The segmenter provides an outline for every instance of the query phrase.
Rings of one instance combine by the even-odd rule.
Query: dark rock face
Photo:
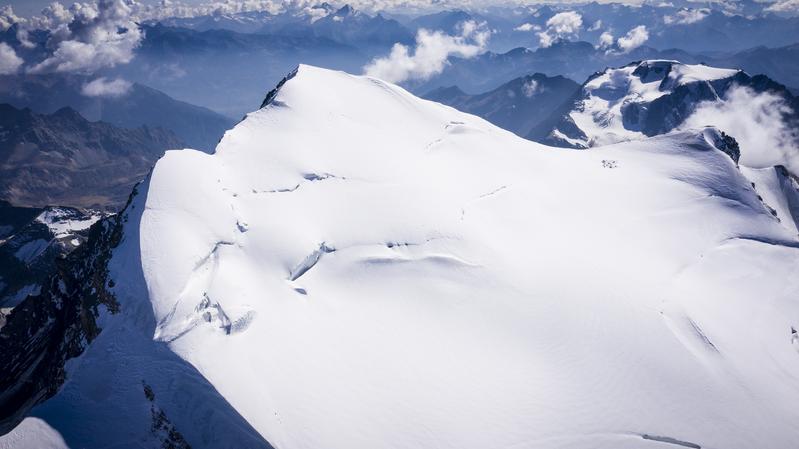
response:
[[[4,325],[6,315],[29,295],[38,295],[47,278],[55,272],[57,260],[61,259],[84,243],[87,239],[90,225],[101,218],[101,214],[72,208],[60,208],[50,207],[42,209],[36,208],[13,207],[7,203],[0,202],[0,328]]]
[[[288,81],[296,76],[299,68],[295,68],[283,78],[279,81],[275,88],[268,92],[260,107],[263,108],[271,104],[282,86]]]
[[[72,109],[64,108],[50,115],[39,115],[27,109],[20,110],[6,104],[0,107],[0,198],[16,205],[38,207],[54,204],[115,210],[124,204],[132,186],[145,176],[155,161],[168,149],[181,148],[183,144],[172,132],[159,128],[122,129],[103,122],[90,122]]]
[[[731,136],[722,131],[720,131],[715,140],[714,145],[715,147],[726,154],[737,164],[739,163],[741,153],[739,145],[737,141]]]
[[[526,137],[530,131],[551,115],[562,103],[573,95],[579,87],[577,83],[561,76],[549,77],[539,73],[517,78],[491,91],[475,95],[467,94],[455,86],[437,89],[427,94],[425,98],[451,106],[462,111],[477,115],[522,137]]]
[[[102,306],[113,314],[119,310],[116,300],[107,290],[107,265],[113,248],[119,243],[122,232],[121,217],[117,215],[96,223],[90,229],[87,242],[56,262],[55,272],[44,282],[38,295],[28,297],[12,310],[0,332],[0,357],[4,361],[0,366],[0,434],[4,434],[18,424],[31,407],[55,394],[65,379],[65,361],[81,354],[85,348],[101,331],[96,322]]]
[[[143,382],[143,390],[145,398],[150,402],[150,411],[152,423],[151,428],[151,432],[159,437],[162,442],[162,447],[172,449],[190,449],[191,447],[183,436],[169,419],[164,411],[155,402],[156,397],[154,391],[151,386]]]

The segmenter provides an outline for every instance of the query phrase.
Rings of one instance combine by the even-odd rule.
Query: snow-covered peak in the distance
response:
[[[264,106],[227,133],[213,155],[189,150],[167,152],[118,220],[123,231],[108,265],[108,283],[120,313],[101,316],[102,331],[74,364],[59,394],[35,408],[17,429],[0,441],[37,446],[107,447],[124,439],[143,446],[242,447],[325,448],[489,447],[656,448],[666,445],[736,449],[789,447],[798,439],[799,359],[790,333],[799,321],[799,258],[796,236],[783,227],[741,174],[721,133],[711,128],[623,143],[585,152],[558,150],[527,141],[469,114],[413,96],[402,88],[374,79],[301,65]]]
[[[610,68],[591,77],[584,85],[570,111],[551,133],[549,141],[579,148],[586,148],[646,137],[668,131],[679,125],[681,120],[701,101],[719,100],[719,93],[715,87],[729,82],[742,71],[714,68],[702,65],[692,65],[666,60],[648,60],[630,64],[620,68]],[[678,103],[664,101],[676,91],[681,91]],[[670,107],[666,108],[650,105],[660,99]]]
[[[616,77],[615,71],[629,72],[637,77],[641,83],[650,83],[654,81],[661,81],[660,89],[666,91],[678,86],[700,81],[712,81],[732,77],[741,70],[717,68],[699,64],[685,64],[672,60],[648,60],[635,63],[621,69],[606,69],[604,76]]]
[[[81,231],[85,230],[102,218],[108,215],[101,212],[95,211],[79,211],[73,208],[55,207],[49,207],[36,217],[36,221],[44,224],[48,227],[55,238],[58,239],[72,235],[77,231]]]

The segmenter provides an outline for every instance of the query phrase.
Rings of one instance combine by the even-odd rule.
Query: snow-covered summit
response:
[[[124,438],[144,446],[179,441],[195,447],[369,448],[498,447],[655,448],[668,444],[687,447],[784,448],[798,439],[799,361],[790,330],[799,326],[799,285],[799,242],[775,217],[735,164],[733,147],[712,127],[623,143],[587,152],[563,151],[526,141],[479,118],[415,97],[401,88],[375,79],[301,65],[266,104],[227,133],[213,155],[189,150],[167,152],[117,221],[122,233],[108,263],[108,282],[120,312],[99,317],[102,331],[70,368],[61,393],[34,408],[18,428],[0,441],[35,446],[37,435],[72,446],[107,446]]]
[[[619,68],[610,68],[591,77],[582,87],[573,103],[550,132],[547,141],[556,144],[580,148],[585,148],[634,139],[639,139],[669,131],[679,126],[701,101],[718,101],[734,81],[744,80],[748,76],[739,70],[721,69],[700,65],[692,65],[666,60],[645,60]]]

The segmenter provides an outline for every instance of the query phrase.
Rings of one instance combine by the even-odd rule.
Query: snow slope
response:
[[[103,332],[70,368],[67,382],[57,396],[38,406],[13,433],[0,438],[0,447],[37,447],[37,436],[72,447],[157,447],[165,431],[154,424],[161,413],[192,447],[359,448],[786,448],[799,440],[799,355],[792,344],[791,327],[799,327],[799,239],[772,215],[729,156],[713,146],[719,131],[709,128],[607,146],[588,152],[559,150],[523,140],[476,117],[417,98],[398,87],[372,79],[302,65],[267,106],[251,114],[224,137],[213,155],[191,150],[167,152],[126,211],[124,237],[108,266],[121,313],[103,315]]]

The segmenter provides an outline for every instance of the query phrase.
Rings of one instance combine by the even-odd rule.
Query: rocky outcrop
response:
[[[122,233],[122,218],[118,215],[98,221],[88,231],[85,243],[62,258],[55,259],[54,271],[41,286],[40,294],[28,296],[5,317],[5,325],[0,329],[0,387],[0,434],[4,434],[17,425],[31,407],[55,394],[64,381],[66,361],[81,354],[86,347],[101,331],[96,321],[101,312],[115,313],[120,309],[116,300],[108,290],[107,265],[113,248],[119,243]]]
[[[40,293],[42,284],[55,272],[57,260],[63,258],[86,241],[90,226],[102,217],[101,213],[73,208],[62,207],[32,208],[16,207],[0,202],[0,327],[4,325],[6,315],[29,295],[36,295]]]

